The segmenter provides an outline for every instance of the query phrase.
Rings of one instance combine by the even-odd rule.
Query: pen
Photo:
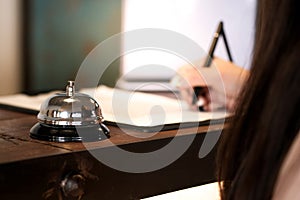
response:
[[[209,51],[204,63],[204,67],[210,67],[214,54],[215,49],[219,38],[221,36],[223,36],[224,41],[226,50],[230,61],[232,62],[233,60],[230,51],[228,43],[224,32],[223,23],[224,22],[220,21],[217,28],[216,33],[215,31],[214,36],[212,42],[210,46]],[[204,108],[205,100],[203,96],[205,90],[208,90],[203,87],[197,86],[199,87],[194,87],[194,94],[193,101],[192,103],[197,105],[199,110],[200,111],[204,111]]]
[[[223,26],[223,22],[221,21],[218,25],[216,32],[215,31],[214,36],[211,44],[209,49],[208,56],[206,58],[204,65],[204,67],[209,67],[211,65],[212,59],[214,55],[214,50],[215,52],[216,45],[220,36],[222,33]]]

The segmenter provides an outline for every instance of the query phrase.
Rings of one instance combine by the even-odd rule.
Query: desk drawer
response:
[[[95,199],[137,199],[202,184],[214,181],[214,159],[216,151],[216,146],[209,155],[202,159],[198,158],[199,149],[202,143],[205,134],[198,134],[189,148],[180,158],[170,165],[162,169],[153,172],[145,173],[131,173],[121,172],[111,168],[101,163],[86,151],[73,153],[67,153],[62,155],[22,161],[0,165],[0,199],[4,200],[21,199],[84,199],[92,200]],[[141,142],[122,146],[123,148],[135,151],[142,151],[168,143],[172,139],[162,139],[149,142]],[[183,141],[187,137],[192,136],[182,136]]]

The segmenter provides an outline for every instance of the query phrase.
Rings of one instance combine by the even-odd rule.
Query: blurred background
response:
[[[183,34],[200,45],[204,50],[208,50],[214,32],[219,22],[224,20],[224,27],[234,61],[241,66],[249,67],[251,57],[254,29],[256,0],[250,0],[130,0],[0,0],[0,95],[23,92],[33,94],[59,89],[64,89],[67,80],[74,80],[78,69],[88,53],[102,41],[117,33],[143,28],[160,28],[174,31]],[[125,75],[130,78],[121,82],[127,87],[127,81],[135,83],[142,77],[144,81],[163,81],[167,83],[174,74],[181,61],[174,65],[174,55],[169,62],[164,54],[155,56],[141,50],[116,60],[107,68],[99,83],[113,87],[119,78]],[[227,55],[222,40],[216,50],[216,55],[226,59]],[[141,65],[147,66],[147,73],[143,68],[142,73],[147,76],[141,76],[139,70],[133,70]],[[120,49],[125,46],[124,38],[120,43]],[[160,62],[163,56],[165,62]],[[161,65],[167,65],[164,69]]]
[[[25,92],[31,94],[57,89],[64,89],[67,80],[74,80],[78,69],[86,56],[95,46],[112,35],[121,32],[121,0],[13,0],[0,0],[0,89],[0,94],[10,94],[20,92]],[[117,59],[108,69],[100,82],[113,87],[119,72],[119,62]]]

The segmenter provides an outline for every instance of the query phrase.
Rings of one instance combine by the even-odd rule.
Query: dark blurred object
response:
[[[75,79],[77,71],[87,54],[97,45],[114,34],[119,33],[121,29],[121,0],[112,1],[108,0],[29,0],[23,2],[24,46],[25,92],[32,94],[57,89],[63,89],[62,86],[70,79]],[[109,86],[113,86],[118,75],[119,67],[118,60],[110,65],[100,82]]]

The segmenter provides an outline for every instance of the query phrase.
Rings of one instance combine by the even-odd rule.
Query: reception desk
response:
[[[36,115],[28,114],[1,108],[0,111],[0,199],[90,199],[138,199],[199,185],[215,181],[215,157],[217,144],[207,156],[201,159],[198,156],[200,148],[206,134],[215,134],[222,126],[217,124],[208,132],[208,126],[203,126],[196,128],[184,128],[179,136],[176,130],[162,131],[146,138],[141,138],[130,136],[134,134],[139,134],[138,131],[121,129],[115,126],[108,126],[111,131],[111,139],[95,142],[90,142],[84,145],[80,142],[72,143],[58,143],[36,140],[29,138],[29,130],[36,122]],[[193,140],[185,152],[176,161],[165,167],[155,171],[140,173],[123,172],[112,168],[104,164],[93,157],[87,149],[92,149],[100,153],[108,148],[113,148],[112,144],[131,152],[150,152],[158,149],[168,144],[176,136],[178,141],[183,143],[193,136]]]

